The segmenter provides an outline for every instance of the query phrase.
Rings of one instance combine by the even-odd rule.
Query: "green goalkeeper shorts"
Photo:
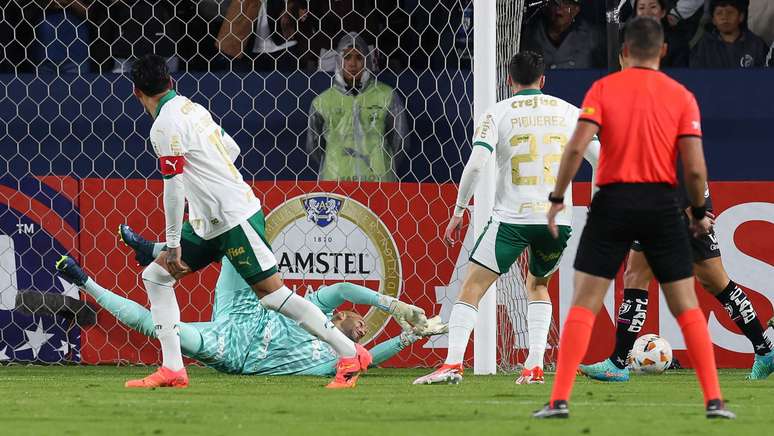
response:
[[[571,226],[559,226],[559,237],[555,239],[549,232],[547,225],[539,224],[515,224],[503,223],[490,219],[477,241],[470,256],[471,261],[498,274],[505,274],[526,248],[529,248],[529,272],[536,277],[547,277],[557,269],[563,252],[571,233]]]
[[[232,228],[226,232],[210,240],[204,240],[195,233],[189,222],[185,222],[182,227],[181,236],[182,260],[194,271],[199,270],[214,262],[218,262],[226,255],[242,278],[250,285],[257,283],[271,276],[277,272],[277,263],[269,243],[265,238],[265,221],[263,212],[259,211],[244,222]]]

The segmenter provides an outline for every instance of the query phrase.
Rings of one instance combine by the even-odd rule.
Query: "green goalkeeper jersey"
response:
[[[257,297],[227,259],[223,259],[221,272],[216,286],[212,322],[192,324],[202,333],[202,347],[193,357],[218,371],[241,374],[267,374],[278,375],[303,373],[324,375],[332,372],[338,359],[337,354],[324,342],[309,334],[294,321],[276,312],[264,308]],[[335,307],[328,307],[317,298],[317,293],[311,293],[305,297],[314,303],[330,318]]]
[[[308,333],[294,321],[276,312],[264,308],[257,297],[228,260],[224,258],[220,275],[216,286],[212,322],[186,323],[198,331],[202,340],[199,350],[188,355],[221,372],[240,374],[286,375],[291,374],[318,375],[331,375],[335,373],[335,367],[338,357],[329,345]],[[379,307],[379,294],[360,286],[344,283],[321,288],[318,292],[308,294],[305,298],[317,306],[330,318],[337,306],[347,299],[358,304],[366,304]],[[409,333],[404,333],[399,336],[378,344],[370,350],[375,364],[383,362],[420,338]]]

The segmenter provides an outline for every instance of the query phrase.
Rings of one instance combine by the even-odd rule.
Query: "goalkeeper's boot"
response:
[[[621,369],[614,365],[612,361],[609,358],[604,361],[589,365],[580,365],[579,368],[580,372],[588,377],[599,381],[612,382],[625,382],[629,381],[629,369],[625,368]]]
[[[765,379],[774,372],[774,351],[771,351],[765,355],[761,355],[755,354],[754,361],[751,371],[747,378],[749,380],[761,380]]]
[[[68,256],[63,256],[56,262],[55,267],[64,280],[77,286],[83,286],[89,279],[88,275],[83,270],[76,261]]]
[[[341,389],[354,388],[361,373],[366,372],[372,361],[372,355],[362,345],[355,343],[356,353],[355,357],[340,358],[336,368],[337,370],[335,378],[325,387],[331,389]]]
[[[533,418],[540,419],[564,419],[569,418],[569,410],[568,406],[567,401],[561,400],[557,400],[552,402],[547,403],[542,409],[535,411],[532,415]]]
[[[178,371],[174,371],[162,366],[154,373],[142,379],[130,380],[125,383],[125,388],[158,388],[162,387],[181,388],[188,388],[189,380],[185,367]]]
[[[464,370],[462,364],[444,364],[438,369],[432,373],[416,379],[413,383],[415,385],[447,383],[445,384],[459,384],[462,378]]]
[[[146,266],[154,261],[153,251],[154,245],[153,243],[145,239],[133,230],[132,228],[125,224],[120,224],[118,227],[118,235],[121,241],[135,252],[135,260],[142,266]]]
[[[732,412],[725,408],[723,401],[719,399],[716,399],[707,401],[706,410],[706,417],[709,419],[735,419],[736,415]]]
[[[524,368],[521,373],[519,377],[515,381],[516,384],[544,384],[544,372],[542,368],[536,366],[531,369]]]

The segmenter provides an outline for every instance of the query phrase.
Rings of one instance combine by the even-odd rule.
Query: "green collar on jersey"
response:
[[[163,105],[176,96],[176,92],[174,90],[170,89],[159,101],[156,112],[156,117],[158,117],[161,109]]]
[[[539,95],[543,94],[541,90],[537,89],[533,89],[529,88],[531,89],[524,89],[514,94],[514,96],[533,95]]]

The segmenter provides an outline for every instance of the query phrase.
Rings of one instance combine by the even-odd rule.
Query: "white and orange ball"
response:
[[[630,354],[629,361],[630,368],[636,372],[655,374],[661,373],[671,365],[673,357],[671,345],[663,338],[655,334],[647,334],[638,338],[635,342]]]

